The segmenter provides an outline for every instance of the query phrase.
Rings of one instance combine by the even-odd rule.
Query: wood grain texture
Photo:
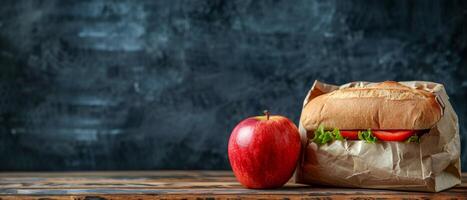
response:
[[[236,180],[232,173],[228,171],[147,171],[141,172],[136,171],[126,172],[82,172],[52,173],[0,173],[0,199],[54,199],[58,200],[65,199],[87,200],[106,199],[233,199],[467,199],[467,173],[463,174],[462,184],[449,190],[438,193],[406,192],[400,191],[341,188],[334,188],[319,186],[312,186],[297,184],[290,182],[282,188],[271,190],[256,190],[244,189]]]

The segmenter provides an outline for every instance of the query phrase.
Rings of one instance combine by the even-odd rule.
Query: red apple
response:
[[[228,147],[228,154],[231,166],[238,181],[247,188],[255,188],[260,189],[281,187],[289,180],[293,173],[300,154],[301,144],[298,129],[292,121],[285,117],[277,115],[270,116],[266,110],[264,116],[257,116],[248,118],[240,122],[234,129],[230,137]]]

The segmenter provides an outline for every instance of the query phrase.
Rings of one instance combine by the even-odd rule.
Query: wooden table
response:
[[[58,173],[0,173],[0,199],[40,199],[44,200],[61,199],[99,200],[108,199],[212,199],[303,199],[422,199],[430,198],[439,199],[467,199],[467,173],[463,173],[463,184],[444,192],[436,193],[409,192],[378,190],[338,188],[333,188],[318,186],[316,187],[290,183],[280,189],[270,190],[252,190],[242,188],[230,171],[133,171],[129,172],[123,171],[121,172],[80,172]]]

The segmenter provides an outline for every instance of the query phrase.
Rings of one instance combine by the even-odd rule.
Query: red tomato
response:
[[[410,137],[410,136],[414,135],[415,131],[405,130],[401,130],[397,131],[372,131],[372,134],[377,138],[380,140],[385,141],[404,141]]]
[[[351,140],[358,140],[358,131],[340,131],[341,135],[345,138]]]

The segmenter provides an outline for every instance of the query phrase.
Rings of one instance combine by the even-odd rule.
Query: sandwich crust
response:
[[[437,121],[441,118],[442,111],[433,93],[422,89],[412,88],[393,81],[386,81],[377,84],[339,89],[332,92],[320,95],[313,99],[304,106],[301,116],[301,122],[304,128],[308,130],[314,130],[320,125],[324,125],[325,129],[338,128],[342,130],[372,129],[377,130],[419,130],[428,129],[435,125]]]

